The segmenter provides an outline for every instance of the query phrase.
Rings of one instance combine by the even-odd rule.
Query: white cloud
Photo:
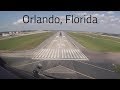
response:
[[[93,14],[93,16],[101,18],[105,17],[105,14],[99,14],[95,13],[97,14]]]
[[[114,18],[116,16],[111,15],[113,16],[107,16],[110,18]]]
[[[114,24],[119,24],[120,17],[119,17],[112,15],[104,14],[94,13],[96,14],[91,14],[96,17],[97,17],[100,22],[101,23],[107,24],[105,25],[116,23]],[[108,13],[112,13],[114,12],[110,12]]]
[[[102,14],[101,13],[101,17],[104,17],[106,15]]]
[[[114,24],[119,24],[120,22],[120,18],[113,15],[111,15],[103,13],[95,13],[89,14],[85,12],[77,12],[79,13],[75,13],[75,15],[80,15],[78,16],[87,15],[84,17],[88,17],[90,15],[94,16],[98,18],[98,22],[100,22],[102,24],[107,24],[105,25],[116,23]],[[64,16],[59,17],[63,20],[61,21],[65,21],[65,16]],[[108,13],[114,13],[110,11],[109,11]],[[71,18],[70,17],[70,19],[71,19]]]
[[[93,16],[98,17],[100,15],[96,13],[97,14],[93,14]]]
[[[110,14],[114,14],[114,12],[113,11],[109,11],[106,13]]]
[[[14,25],[21,24],[23,24],[23,19],[19,19],[15,22],[13,22]],[[28,18],[24,18],[25,22],[27,19]]]
[[[80,14],[82,15],[87,15],[87,13],[85,12],[83,13]]]
[[[85,12],[81,12],[83,13],[76,13],[74,14],[80,16],[83,15],[81,16],[86,15],[88,14]]]
[[[115,21],[119,20],[119,18],[112,18],[111,21]]]
[[[21,30],[22,29],[24,28],[27,29],[25,28],[30,29],[28,28],[32,29],[30,28],[34,29],[32,28],[39,29],[54,29],[52,30],[56,29],[60,29],[63,30],[67,29],[74,30],[79,30],[94,31],[109,32],[113,32],[117,33],[119,32],[120,34],[120,25],[119,27],[120,21],[120,17],[115,14],[117,13],[111,11],[103,13],[95,12],[87,13],[89,12],[85,13],[87,12],[75,12],[72,14],[79,17],[83,17],[84,14],[86,18],[88,16],[90,15],[95,16],[98,18],[98,22],[101,22],[98,24],[83,24],[85,23],[75,24],[69,23],[69,22],[68,20],[68,24],[64,23],[65,21],[66,19],[65,15],[63,15],[59,16],[60,19],[63,23],[62,25],[52,24],[35,24],[32,26],[28,24],[23,27],[19,26]],[[22,19],[19,19],[15,22],[13,23],[16,25],[21,24],[23,23]],[[70,17],[69,17],[70,19],[72,18]],[[17,26],[16,26],[17,28],[19,27]]]
[[[101,23],[105,23],[105,21],[104,20],[100,20]]]

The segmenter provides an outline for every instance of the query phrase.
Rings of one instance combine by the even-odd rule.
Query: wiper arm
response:
[[[39,72],[35,70],[33,72],[34,75],[33,76],[37,79],[62,79],[60,78],[59,78],[46,74],[43,72]]]

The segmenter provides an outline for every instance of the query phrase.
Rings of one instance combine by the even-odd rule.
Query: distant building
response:
[[[8,32],[9,36],[19,35],[18,34],[20,33],[17,31],[10,31],[12,32]]]
[[[9,32],[9,35],[12,36],[12,32]]]
[[[5,36],[10,36],[9,33],[2,33],[3,38]]]
[[[20,32],[16,31],[16,35],[17,34]]]

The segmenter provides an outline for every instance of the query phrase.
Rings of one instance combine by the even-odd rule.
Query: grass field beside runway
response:
[[[89,33],[83,33],[81,34],[88,35],[89,35],[93,37],[106,39],[107,41],[107,39],[110,40],[120,43],[120,39],[118,38],[112,37],[105,35],[107,36],[97,34]]]
[[[114,65],[113,68],[114,71],[120,73],[120,65],[118,64],[116,65]]]
[[[118,39],[110,37],[103,36],[91,34],[79,33],[77,33],[69,32],[69,34],[72,38],[73,36],[73,40],[74,39],[82,45],[89,49],[97,51],[108,52],[120,52],[120,42],[119,44],[120,39]]]
[[[46,33],[41,33],[29,35],[17,37],[12,38],[3,40],[0,40],[0,51],[11,51],[20,50],[24,50],[31,49],[35,47],[45,40],[46,39],[53,35],[53,32],[44,32]]]

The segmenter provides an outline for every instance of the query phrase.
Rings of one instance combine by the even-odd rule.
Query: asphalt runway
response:
[[[59,31],[55,36],[53,40],[48,44],[43,46],[43,47],[39,49],[34,51],[33,54],[33,55],[32,59],[36,59],[51,60],[88,60],[88,58],[81,52],[79,48],[78,48],[73,44],[66,38],[66,34],[63,32],[61,32],[62,34],[62,36],[59,35],[60,32]]]
[[[42,73],[46,73],[48,75],[62,79],[120,79],[120,73],[116,73],[111,67],[112,67],[112,63],[105,59],[106,58],[99,55],[99,54],[97,55],[96,53],[94,54],[90,52],[84,50],[83,48],[79,43],[79,45],[74,42],[73,41],[66,33],[62,32],[62,35],[60,35],[60,32],[58,32],[50,38],[39,46],[32,50],[30,50],[24,53],[25,52],[14,53],[9,57],[4,58],[8,63],[11,66],[17,69],[19,69],[28,72],[32,74],[33,71],[39,63],[42,65]],[[17,57],[12,57],[13,54],[13,56],[17,55]],[[24,54],[24,57],[21,56]],[[28,55],[27,57],[25,56]],[[82,48],[80,48],[81,46]],[[40,72],[39,74],[41,74]],[[19,56],[21,57],[18,57]]]

